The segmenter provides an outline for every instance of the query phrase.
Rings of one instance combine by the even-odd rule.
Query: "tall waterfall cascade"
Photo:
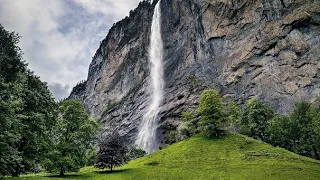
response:
[[[151,67],[151,71],[150,74],[151,78],[151,82],[149,83],[149,87],[151,94],[148,102],[147,111],[143,117],[142,121],[136,142],[139,147],[145,150],[149,153],[154,152],[158,150],[158,144],[156,135],[156,131],[158,124],[159,116],[158,116],[163,95],[164,82],[163,77],[163,44],[161,36],[161,13],[160,2],[159,0],[155,7],[152,21],[150,41],[149,54],[149,59]]]

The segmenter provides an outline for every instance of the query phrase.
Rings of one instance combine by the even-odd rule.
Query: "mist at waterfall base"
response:
[[[149,98],[149,102],[147,107],[147,111],[143,117],[142,121],[136,142],[139,147],[147,151],[147,153],[151,153],[158,150],[158,143],[156,135],[156,131],[158,124],[159,117],[158,115],[163,95],[164,80],[163,79],[163,44],[161,36],[161,15],[160,2],[159,0],[155,7],[152,21],[150,41],[149,54],[149,59],[151,67],[151,71],[150,73],[151,77],[149,85],[151,92],[151,97]]]

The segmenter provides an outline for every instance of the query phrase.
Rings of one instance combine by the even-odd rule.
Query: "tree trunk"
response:
[[[64,176],[65,171],[63,167],[60,167],[60,176]]]
[[[19,173],[18,172],[14,172],[13,174],[12,172],[12,177],[19,177]]]

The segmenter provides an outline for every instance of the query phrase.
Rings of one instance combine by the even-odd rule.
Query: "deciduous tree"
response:
[[[113,171],[115,167],[117,167],[121,166],[129,160],[128,151],[127,147],[125,146],[125,142],[123,137],[120,136],[118,132],[114,130],[113,132],[109,133],[106,137],[102,137],[99,141],[98,147],[99,149],[95,165],[96,168],[104,169],[107,168]]]
[[[65,100],[59,108],[60,113],[60,117],[57,122],[55,130],[55,134],[54,145],[53,149],[49,155],[47,160],[45,164],[46,169],[51,172],[55,172],[59,171],[62,177],[66,171],[71,171],[75,172],[85,165],[86,161],[86,152],[91,149],[94,143],[95,137],[96,132],[98,127],[96,122],[90,118],[88,114],[79,100]]]
[[[208,90],[204,90],[200,99],[200,103],[197,112],[200,116],[200,122],[199,120],[198,126],[201,132],[204,132],[206,136],[210,137],[211,136],[217,136],[221,130],[223,130],[226,120],[225,106],[219,94],[216,90],[210,89]]]

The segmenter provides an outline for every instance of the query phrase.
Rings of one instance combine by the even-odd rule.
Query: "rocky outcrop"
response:
[[[161,0],[162,18],[162,35],[164,43],[165,77],[165,97],[161,111],[161,121],[159,125],[159,138],[165,142],[168,130],[175,128],[179,123],[181,112],[197,106],[201,90],[208,88],[215,88],[226,98],[235,100],[243,104],[250,98],[255,97],[269,104],[281,113],[287,113],[292,110],[295,101],[305,100],[314,101],[320,93],[320,2],[308,0],[245,0],[241,1],[229,0]],[[118,128],[121,134],[126,135],[131,143],[134,142],[139,125],[146,106],[146,100],[149,96],[148,88],[149,78],[148,50],[150,29],[154,5],[147,2],[141,2],[138,8],[130,13],[130,16],[119,22],[112,27],[107,37],[103,40],[92,61],[89,68],[88,78],[84,89],[76,93],[72,93],[70,97],[80,97],[92,116],[100,119],[100,123],[104,125],[104,131],[113,128]]]

